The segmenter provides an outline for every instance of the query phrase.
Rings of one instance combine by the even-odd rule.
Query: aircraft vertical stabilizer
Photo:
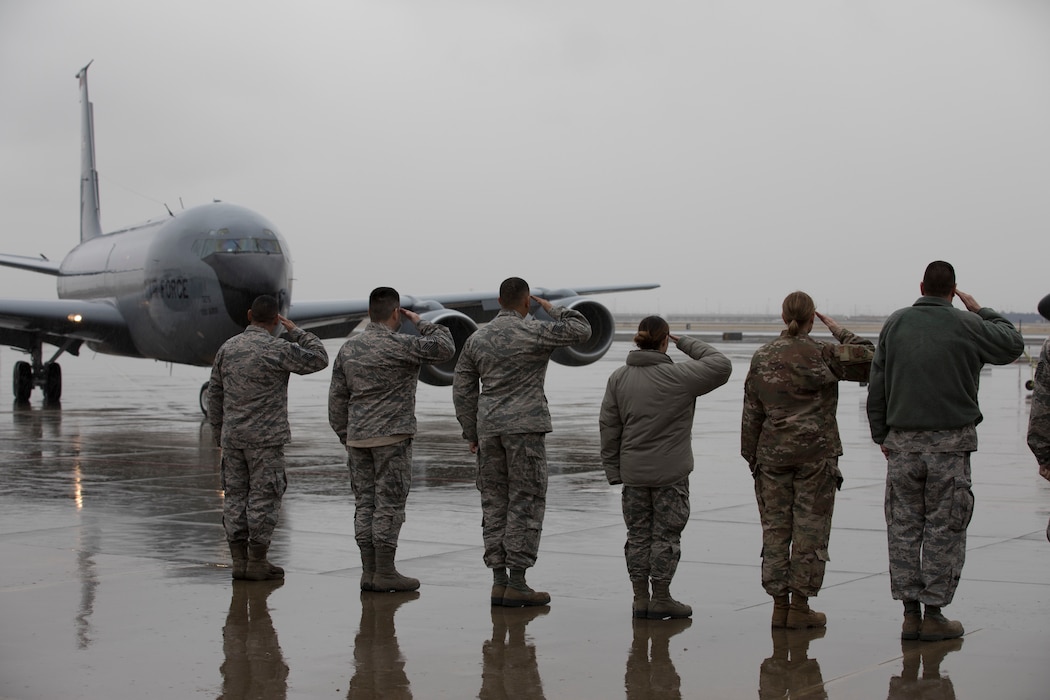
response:
[[[100,236],[101,232],[98,179],[95,160],[93,117],[93,106],[88,96],[87,70],[91,63],[90,62],[76,74],[80,86],[82,110],[81,178],[80,188],[81,194],[81,242]]]

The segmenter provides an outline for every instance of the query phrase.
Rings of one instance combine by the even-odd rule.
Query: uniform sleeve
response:
[[[544,322],[539,342],[549,347],[562,347],[576,344],[588,340],[591,334],[590,324],[580,312],[566,307],[552,306],[548,314],[555,322]]]
[[[345,445],[347,438],[349,414],[348,404],[350,393],[345,374],[338,354],[336,360],[333,364],[328,399],[328,419],[330,427],[337,435],[341,443]]]
[[[207,417],[212,429],[213,435],[216,445],[220,444],[223,421],[223,410],[224,392],[222,384],[221,367],[223,355],[221,347],[214,360],[209,380]]]
[[[469,352],[465,350],[461,355],[455,369],[453,384],[453,398],[457,421],[461,424],[463,438],[470,442],[477,442],[478,438],[477,425],[480,374]]]
[[[282,350],[281,365],[287,371],[302,375],[309,374],[325,369],[328,365],[328,355],[321,340],[311,332],[297,328],[288,333],[290,341]]]
[[[741,456],[746,460],[754,476],[756,470],[758,445],[765,418],[765,410],[754,388],[754,381],[753,370],[749,370],[747,377],[745,378],[743,408],[741,422]]]
[[[622,483],[620,472],[620,453],[623,425],[613,385],[613,381],[610,377],[601,406],[599,417],[600,441],[600,453],[603,466],[608,482],[613,485]]]
[[[431,364],[443,362],[452,358],[455,353],[455,344],[450,329],[442,325],[421,320],[417,328],[420,334],[415,340],[413,348],[416,358],[426,364]]]
[[[870,377],[870,368],[874,353],[874,345],[871,341],[861,337],[846,329],[841,328],[833,335],[840,344],[821,343],[824,360],[837,381],[868,381]]]
[[[1027,443],[1040,467],[1050,466],[1050,366],[1048,366],[1048,351],[1050,351],[1050,338],[1043,345],[1035,373],[1027,438]]]
[[[981,308],[978,313],[983,322],[980,326],[980,332],[976,340],[980,356],[983,362],[996,365],[1010,364],[1024,353],[1024,340],[1021,334],[1011,322],[990,308]]]
[[[676,344],[678,348],[690,356],[691,361],[675,363],[676,370],[683,373],[682,380],[695,396],[704,395],[725,384],[732,373],[732,364],[729,358],[709,344],[699,339],[687,336],[680,336]]]
[[[887,418],[887,402],[885,378],[885,347],[882,341],[882,333],[875,351],[870,372],[866,409],[871,436],[875,443],[881,445],[884,441],[888,433]]]

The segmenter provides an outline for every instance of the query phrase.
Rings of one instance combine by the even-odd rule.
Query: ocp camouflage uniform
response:
[[[544,434],[553,430],[543,387],[549,359],[555,349],[582,342],[590,338],[590,325],[580,312],[554,305],[548,313],[554,322],[525,319],[517,311],[502,309],[492,321],[472,335],[465,344],[455,371],[453,394],[456,413],[465,440],[478,443],[477,487],[481,493],[483,516],[484,561],[489,568],[507,567],[524,569],[535,565],[544,515],[547,475]]]
[[[753,356],[745,385],[741,430],[741,455],[746,459],[755,479],[755,492],[763,530],[762,581],[765,591],[776,598],[793,590],[808,597],[818,594],[824,577],[836,489],[841,487],[842,476],[837,463],[842,449],[837,423],[838,381],[865,377],[873,355],[873,344],[841,327],[834,335],[840,345],[819,341],[804,333],[793,337],[784,330],[780,337],[758,349]]]
[[[1050,466],[1050,365],[1050,339],[1046,339],[1043,344],[1033,380],[1034,385],[1031,400],[1030,416],[1027,437],[1027,442],[1039,466]]]
[[[412,437],[416,431],[415,405],[420,365],[448,361],[455,354],[455,345],[448,327],[421,320],[417,327],[419,335],[396,332],[382,323],[370,322],[363,331],[344,342],[333,364],[328,410],[329,423],[347,449],[351,483],[355,497],[355,538],[361,547],[396,548],[401,527],[405,519],[405,507],[412,480]]]
[[[291,439],[287,407],[287,386],[290,373],[309,374],[325,368],[328,362],[327,352],[318,336],[298,328],[286,332],[288,339],[273,336],[261,327],[252,325],[222,344],[214,360],[208,390],[208,418],[217,443],[222,449],[221,481],[224,490],[223,521],[227,537],[231,542],[247,540],[255,544],[269,545],[279,514],[282,497],[287,485],[283,447]]]

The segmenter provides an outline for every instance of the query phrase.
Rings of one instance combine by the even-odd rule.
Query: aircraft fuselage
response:
[[[282,313],[286,313],[291,301],[292,265],[285,240],[271,223],[250,209],[218,202],[192,208],[173,216],[86,240],[68,254],[61,266],[57,284],[59,299],[104,300],[114,305],[127,321],[128,335],[105,342],[91,342],[88,346],[99,352],[149,358],[190,365],[210,365],[220,344],[245,328],[247,311],[253,299],[261,294],[275,295],[281,303]]]

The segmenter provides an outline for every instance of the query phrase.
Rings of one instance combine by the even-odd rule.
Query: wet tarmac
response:
[[[208,370],[89,355],[64,361],[65,391],[62,407],[13,407],[5,398],[0,420],[0,698],[675,698],[967,698],[1032,699],[1050,697],[1050,545],[1046,538],[1050,493],[1025,445],[1029,364],[990,369],[982,375],[980,449],[972,461],[977,508],[969,530],[968,557],[955,603],[945,610],[968,629],[962,640],[936,643],[900,642],[901,604],[890,599],[883,514],[884,459],[868,437],[862,386],[842,385],[840,407],[845,485],[838,497],[825,588],[812,603],[830,619],[826,631],[770,631],[771,604],[760,585],[760,529],[749,472],[738,454],[742,384],[753,345],[725,344],[735,363],[730,384],[699,400],[695,423],[692,513],[672,593],[695,608],[692,621],[634,621],[624,562],[619,487],[608,487],[598,465],[597,411],[606,378],[630,348],[619,342],[602,362],[583,368],[551,367],[547,381],[555,428],[548,441],[551,475],[541,553],[529,583],[552,594],[551,606],[527,611],[489,607],[490,574],[481,562],[480,508],[471,459],[452,415],[451,389],[420,386],[415,480],[398,553],[399,569],[424,582],[418,594],[362,594],[352,527],[353,508],[342,448],[325,422],[328,372],[291,380],[290,401],[294,441],[287,449],[290,483],[270,557],[288,570],[283,584],[232,583],[221,524],[217,452],[196,401]],[[17,352],[0,351],[0,375],[9,377]]]

